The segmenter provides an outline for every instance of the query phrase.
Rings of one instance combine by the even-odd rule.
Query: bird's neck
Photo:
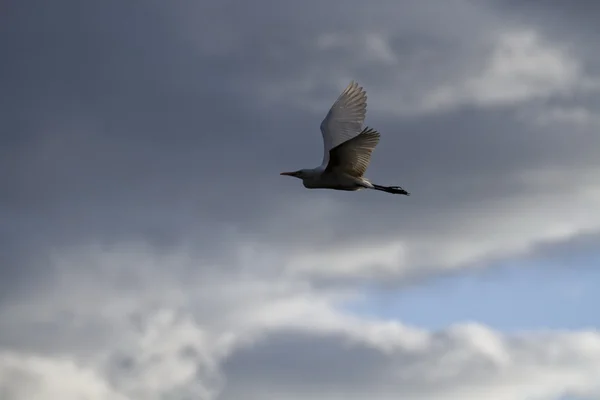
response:
[[[302,170],[303,176],[309,179],[317,177],[321,175],[322,171],[319,166],[318,168],[310,169],[306,169]]]

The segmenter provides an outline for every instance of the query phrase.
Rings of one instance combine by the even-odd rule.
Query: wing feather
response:
[[[366,171],[370,162],[371,154],[378,143],[380,138],[380,133],[377,131],[366,126],[358,135],[335,147],[329,151],[329,161],[325,171],[330,172],[341,172],[356,177],[362,177]]]
[[[324,145],[323,167],[327,164],[330,150],[360,133],[362,129],[366,114],[367,100],[367,95],[363,88],[354,81],[351,81],[332,106],[326,116],[321,123],[320,128],[323,137]]]

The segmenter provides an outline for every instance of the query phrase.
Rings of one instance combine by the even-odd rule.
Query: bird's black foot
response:
[[[403,194],[408,196],[411,194],[400,186],[391,186],[390,188],[394,190],[399,192],[399,194]]]
[[[373,184],[373,189],[383,191],[388,193],[406,195],[410,195],[410,193],[405,190],[401,187],[397,186],[384,186]]]

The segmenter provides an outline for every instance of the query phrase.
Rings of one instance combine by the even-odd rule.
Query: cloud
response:
[[[426,109],[435,109],[451,107],[462,103],[486,106],[509,104],[555,96],[571,96],[576,91],[597,90],[599,81],[582,75],[581,67],[566,48],[543,42],[538,33],[532,30],[511,31],[500,34],[488,61],[482,70],[457,85],[443,86],[426,96],[424,105]]]
[[[196,260],[184,251],[165,257],[140,248],[131,247],[110,252],[86,251],[62,265],[65,281],[34,297],[2,307],[2,349],[0,368],[6,372],[0,389],[16,400],[37,396],[73,398],[77,395],[131,399],[204,398],[237,398],[242,392],[256,398],[276,392],[287,400],[318,393],[324,398],[363,397],[370,393],[383,399],[401,395],[419,399],[462,398],[484,392],[499,399],[554,398],[570,392],[591,398],[598,394],[596,372],[600,363],[600,335],[594,331],[568,332],[530,332],[503,334],[476,323],[460,323],[440,331],[426,331],[394,321],[364,319],[342,311],[340,306],[357,292],[340,289],[319,288],[305,280],[251,276],[223,271],[203,272]],[[184,277],[172,272],[185,270],[194,265],[197,273]],[[176,280],[159,278],[167,270],[181,277]],[[78,386],[61,385],[56,382],[77,380]]]
[[[535,252],[539,245],[567,241],[575,237],[599,231],[600,221],[592,217],[600,194],[597,184],[598,174],[597,168],[564,170],[560,169],[544,169],[522,170],[513,182],[535,190],[538,194],[507,194],[501,202],[491,199],[452,212],[447,220],[435,221],[435,230],[416,227],[414,231],[398,237],[390,237],[386,235],[371,236],[369,241],[362,239],[353,242],[343,242],[326,249],[305,253],[290,261],[285,267],[294,275],[331,278],[376,279],[387,281],[393,278],[404,279],[444,271],[449,271],[468,266],[481,267],[499,259],[523,256]],[[561,193],[569,193],[569,199],[565,200]],[[369,222],[365,221],[357,225],[365,226]],[[455,221],[463,221],[458,228]]]
[[[574,94],[597,93],[600,83],[596,75],[588,75],[576,52],[571,51],[567,43],[548,40],[541,35],[540,31],[530,26],[509,25],[502,29],[496,28],[484,33],[480,39],[459,38],[467,43],[451,42],[462,62],[460,66],[449,65],[445,73],[429,65],[435,63],[437,58],[447,56],[439,49],[424,46],[401,56],[392,44],[396,38],[390,34],[363,32],[359,34],[325,34],[317,39],[316,47],[322,51],[341,51],[347,59],[345,69],[349,70],[358,66],[366,66],[383,70],[389,82],[376,86],[381,99],[370,98],[370,102],[379,113],[384,112],[399,115],[404,115],[439,112],[466,106],[488,107],[514,105],[525,102],[546,100],[555,97],[573,98]],[[328,106],[316,88],[327,83],[312,75],[304,77],[303,84],[278,86],[269,91],[269,97],[275,101],[295,91],[298,104],[315,112]],[[333,74],[327,77],[329,81],[336,82],[339,89],[346,85],[349,79],[346,75]],[[419,76],[419,83],[416,87],[413,80]]]
[[[329,240],[355,242],[368,235],[387,237],[390,243],[402,242],[407,254],[427,254],[422,238],[464,223],[475,203],[480,214],[500,214],[522,198],[527,205],[540,194],[521,182],[518,175],[560,162],[562,168],[596,168],[595,137],[583,128],[567,139],[563,132],[539,125],[540,116],[553,112],[543,107],[532,115],[497,109],[496,104],[557,95],[586,89],[585,60],[570,57],[563,44],[547,40],[533,27],[518,30],[487,8],[458,0],[444,8],[455,23],[431,25],[432,13],[419,5],[406,6],[402,18],[406,25],[354,25],[353,15],[339,20],[340,27],[323,25],[309,19],[291,19],[279,35],[268,35],[258,24],[243,24],[243,18],[215,5],[206,14],[192,8],[165,8],[153,3],[137,25],[137,32],[153,31],[144,39],[128,33],[135,10],[124,7],[112,30],[124,40],[115,42],[101,29],[106,19],[120,6],[111,3],[87,15],[88,24],[71,21],[55,31],[51,15],[36,18],[54,47],[81,49],[86,40],[100,49],[85,66],[70,53],[51,60],[40,50],[22,77],[18,64],[12,65],[13,81],[24,81],[31,92],[43,82],[72,97],[86,99],[77,103],[76,111],[53,109],[63,103],[36,98],[10,106],[30,110],[28,140],[12,142],[2,169],[15,172],[5,178],[11,230],[24,242],[34,240],[36,250],[73,243],[141,240],[168,247],[187,240],[202,244],[204,256],[217,261],[240,236],[263,247],[302,245],[294,251],[312,249]],[[400,183],[417,196],[403,203],[402,209],[389,198],[342,197],[337,194],[301,191],[277,175],[280,170],[318,163],[321,157],[318,123],[340,89],[352,77],[364,84],[369,94],[369,123],[385,133],[368,173],[374,181]],[[418,105],[449,87],[453,93],[449,112],[422,117],[403,115],[404,104]],[[95,79],[65,80],[59,73],[71,74],[77,68]],[[385,1],[376,17],[386,17],[397,6]],[[20,26],[20,41],[34,45],[33,34]],[[488,110],[473,114],[462,109],[483,102]],[[353,214],[363,230],[349,229],[346,214]],[[224,41],[221,47],[209,40],[214,29]],[[449,256],[457,265],[477,256]],[[455,248],[464,247],[453,238],[446,245]],[[488,222],[476,231],[492,233]],[[474,253],[495,252],[486,245]],[[227,29],[218,19],[236,22]],[[45,72],[41,65],[57,65]],[[363,207],[379,207],[376,214]],[[221,65],[241,67],[226,71]],[[534,74],[541,62],[543,74]],[[421,259],[419,265],[438,261]]]
[[[364,398],[393,399],[399,396],[417,399],[460,399],[481,397],[504,400],[532,398],[541,399],[558,399],[561,395],[574,394],[590,399],[597,395],[599,388],[595,376],[599,361],[599,337],[597,333],[536,334],[513,337],[500,335],[474,323],[451,327],[447,330],[434,333],[423,332],[420,343],[403,342],[401,331],[390,334],[397,344],[390,349],[381,347],[385,342],[367,344],[336,333],[322,336],[285,332],[274,333],[255,347],[235,353],[225,364],[225,370],[232,384],[226,388],[222,398],[231,399],[246,393],[257,399],[274,392],[286,399],[298,399],[317,394],[325,399]]]
[[[47,400],[58,398],[70,399],[83,398],[94,400],[126,400],[127,398],[109,386],[103,378],[94,371],[80,366],[68,359],[61,359],[7,352],[0,352],[0,393],[3,399],[10,400],[34,399]]]
[[[600,164],[597,156],[598,64],[587,28],[570,33],[508,2],[444,1],[434,5],[415,2],[307,2],[290,4],[267,0],[250,3],[208,1],[170,4],[153,1],[131,5],[111,0],[85,6],[70,1],[35,7],[11,5],[0,40],[7,52],[0,81],[10,97],[1,101],[0,178],[0,394],[10,400],[87,397],[97,399],[262,398],[277,391],[283,400],[311,396],[325,399],[406,396],[416,399],[480,397],[557,399],[563,394],[597,397],[598,335],[597,331],[504,333],[464,320],[436,332],[408,326],[397,319],[371,320],[353,315],[346,305],[380,285],[426,284],[428,278],[489,267],[497,260],[521,261],[529,257],[564,259],[584,251],[576,244],[584,240],[590,254],[597,248]],[[366,192],[308,191],[277,173],[321,162],[321,139],[317,124],[350,78],[366,87],[370,101],[367,123],[383,133],[367,175],[376,183],[406,186],[413,196],[403,199]],[[569,26],[586,14],[581,9],[569,14]],[[548,16],[557,12],[555,5],[544,7]]]

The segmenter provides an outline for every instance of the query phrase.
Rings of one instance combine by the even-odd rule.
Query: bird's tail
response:
[[[405,190],[401,187],[397,186],[384,186],[373,184],[373,189],[386,192],[386,193],[399,194],[405,195],[408,196],[411,194]]]

